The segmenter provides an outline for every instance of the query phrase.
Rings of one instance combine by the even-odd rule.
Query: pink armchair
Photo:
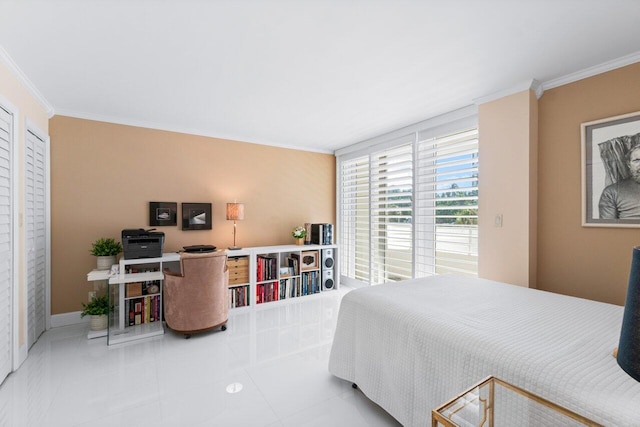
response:
[[[186,338],[190,338],[191,334],[206,331],[221,326],[222,331],[226,330],[226,323],[228,319],[228,274],[226,253],[222,251],[207,253],[181,253],[180,261],[181,267],[181,274],[173,273],[165,269],[164,298],[164,316],[167,326],[176,332],[184,334]]]

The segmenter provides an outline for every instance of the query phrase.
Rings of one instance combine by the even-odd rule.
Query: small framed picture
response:
[[[182,230],[212,230],[212,203],[182,203]]]
[[[149,202],[149,226],[177,226],[177,202]]]
[[[316,250],[312,251],[303,251],[301,254],[301,271],[309,270],[313,270],[319,268],[318,254],[320,253]]]
[[[640,227],[640,112],[636,112],[581,124],[582,151],[582,225],[586,227]]]

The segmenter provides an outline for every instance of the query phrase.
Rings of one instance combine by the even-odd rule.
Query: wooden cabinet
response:
[[[229,286],[244,284],[249,284],[249,256],[228,256],[227,264],[229,273]]]

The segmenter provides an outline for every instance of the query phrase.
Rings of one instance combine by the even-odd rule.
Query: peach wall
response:
[[[586,122],[640,110],[640,64],[638,63],[546,91],[539,101],[539,182],[538,277],[538,287],[545,290],[618,304],[624,304],[630,266],[632,247],[640,244],[640,228],[585,228],[581,226],[581,151],[580,124]]]
[[[335,222],[335,157],[331,155],[106,123],[60,116],[56,116],[50,122],[52,186],[52,314],[78,311],[92,286],[86,280],[86,275],[95,265],[95,258],[88,253],[92,242],[99,237],[112,237],[119,240],[123,228],[148,228],[148,202],[163,201],[181,202],[211,202],[213,206],[213,223],[211,231],[183,231],[177,226],[157,228],[165,233],[165,251],[174,251],[191,244],[213,244],[220,248],[231,247],[233,224],[225,219],[226,202],[245,202],[245,220],[238,223],[237,244],[244,247],[293,243],[291,229],[306,222]]]
[[[533,91],[528,90],[479,105],[478,111],[479,135],[479,277],[525,286],[535,287],[536,267],[536,199],[537,102]],[[495,215],[502,215],[502,227],[495,226]]]
[[[24,162],[25,133],[27,120],[31,121],[41,132],[48,133],[48,114],[43,106],[22,84],[16,77],[13,72],[0,61],[0,94],[18,110],[15,132],[18,137],[18,162],[16,166],[18,173],[18,192],[16,196],[20,218],[24,218],[25,207]],[[16,272],[18,283],[18,315],[19,323],[18,327],[19,343],[21,347],[26,343],[27,337],[26,323],[27,311],[25,264],[25,232],[19,219],[18,242],[18,253],[13,255],[18,257],[18,271]]]

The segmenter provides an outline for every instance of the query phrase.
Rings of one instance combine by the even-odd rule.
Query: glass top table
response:
[[[554,403],[495,377],[490,376],[432,411],[432,427],[464,427],[533,426],[599,426],[601,425]]]

